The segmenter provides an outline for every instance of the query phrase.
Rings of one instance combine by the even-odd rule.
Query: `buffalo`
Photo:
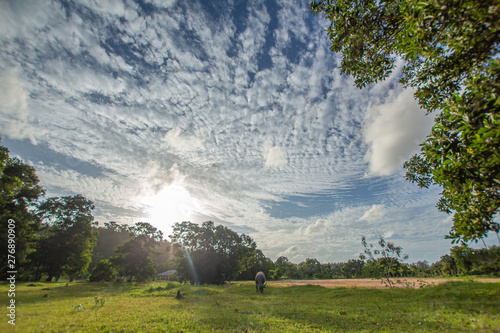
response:
[[[266,278],[264,273],[262,272],[258,272],[256,275],[255,279],[256,285],[256,292],[259,292],[263,293],[264,288],[267,282],[266,283]]]

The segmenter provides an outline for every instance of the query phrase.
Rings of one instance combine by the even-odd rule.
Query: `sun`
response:
[[[176,222],[189,221],[193,218],[195,213],[200,211],[201,205],[199,201],[195,198],[184,188],[178,185],[164,186],[160,191],[153,195],[144,198],[143,203],[147,208],[149,215],[148,219],[151,224],[161,230],[167,235],[171,233],[171,228]]]

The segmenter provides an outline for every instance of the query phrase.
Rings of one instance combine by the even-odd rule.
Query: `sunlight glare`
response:
[[[193,214],[199,211],[201,206],[198,200],[192,197],[186,189],[177,185],[173,185],[165,187],[154,195],[144,198],[143,203],[149,207],[149,222],[154,226],[158,228],[168,235],[171,233],[171,228],[175,222],[189,221],[193,218]]]

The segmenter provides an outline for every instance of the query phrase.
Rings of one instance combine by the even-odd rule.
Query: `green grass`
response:
[[[264,294],[256,294],[252,283],[236,283],[227,287],[211,286],[198,287],[169,282],[158,282],[143,284],[88,283],[84,282],[68,283],[17,283],[16,288],[16,332],[213,332],[217,331],[242,332],[425,332],[433,331],[464,332],[500,332],[500,284],[463,281],[447,283],[423,289],[377,289],[345,288],[329,289],[319,286],[267,287]],[[7,316],[3,313],[0,328],[1,332],[12,332]],[[6,284],[1,284],[0,289],[3,310],[8,301]],[[185,298],[174,299],[178,289]]]

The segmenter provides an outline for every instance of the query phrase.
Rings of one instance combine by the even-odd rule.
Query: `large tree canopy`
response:
[[[37,232],[41,223],[32,209],[40,196],[44,194],[43,188],[39,185],[39,181],[34,168],[24,163],[20,160],[9,156],[9,151],[6,147],[0,146],[0,246],[2,250],[0,257],[1,266],[0,275],[2,279],[6,278],[7,264],[8,264],[7,255],[8,220],[11,219],[15,221],[15,258],[16,268],[24,273],[26,270],[26,260],[30,252],[33,251],[33,246],[37,238]]]
[[[139,222],[127,230],[132,234],[133,238],[116,248],[114,252],[114,256],[110,258],[110,262],[119,267],[120,272],[123,277],[127,277],[130,282],[134,278],[138,281],[146,281],[154,279],[156,275],[156,264],[152,261],[151,256],[155,251],[155,248],[161,243],[164,234],[159,230],[148,223],[144,222]]]
[[[405,164],[407,179],[425,188],[435,183],[443,187],[442,197],[438,204],[439,209],[448,213],[455,212],[453,226],[449,236],[455,240],[477,240],[491,230],[499,230],[494,220],[500,208],[500,111],[499,87],[500,61],[498,57],[500,49],[500,2],[496,0],[483,1],[465,0],[387,0],[323,0],[310,3],[311,12],[318,14],[322,13],[331,23],[327,31],[332,43],[332,51],[342,53],[342,72],[355,77],[355,84],[359,87],[387,78],[393,71],[398,57],[404,60],[400,81],[407,87],[414,87],[421,106],[429,112],[439,112],[431,133],[422,145],[422,152]]]
[[[92,257],[92,252],[96,242],[96,232],[92,227],[94,224],[94,218],[91,213],[94,206],[92,202],[81,195],[58,197],[49,198],[39,205],[39,216],[46,225],[46,231],[41,240],[37,252],[38,256],[35,256],[39,263],[42,271],[48,274],[50,282],[53,276],[57,279],[65,272],[71,280],[86,273],[88,267]]]
[[[239,235],[235,232],[221,225],[216,226],[212,221],[205,222],[200,226],[190,222],[175,223],[171,237],[172,241],[182,246],[185,250],[186,256],[182,258],[179,264],[180,273],[193,282],[219,284],[232,280],[252,266],[255,261],[256,253],[256,243],[248,235]]]

